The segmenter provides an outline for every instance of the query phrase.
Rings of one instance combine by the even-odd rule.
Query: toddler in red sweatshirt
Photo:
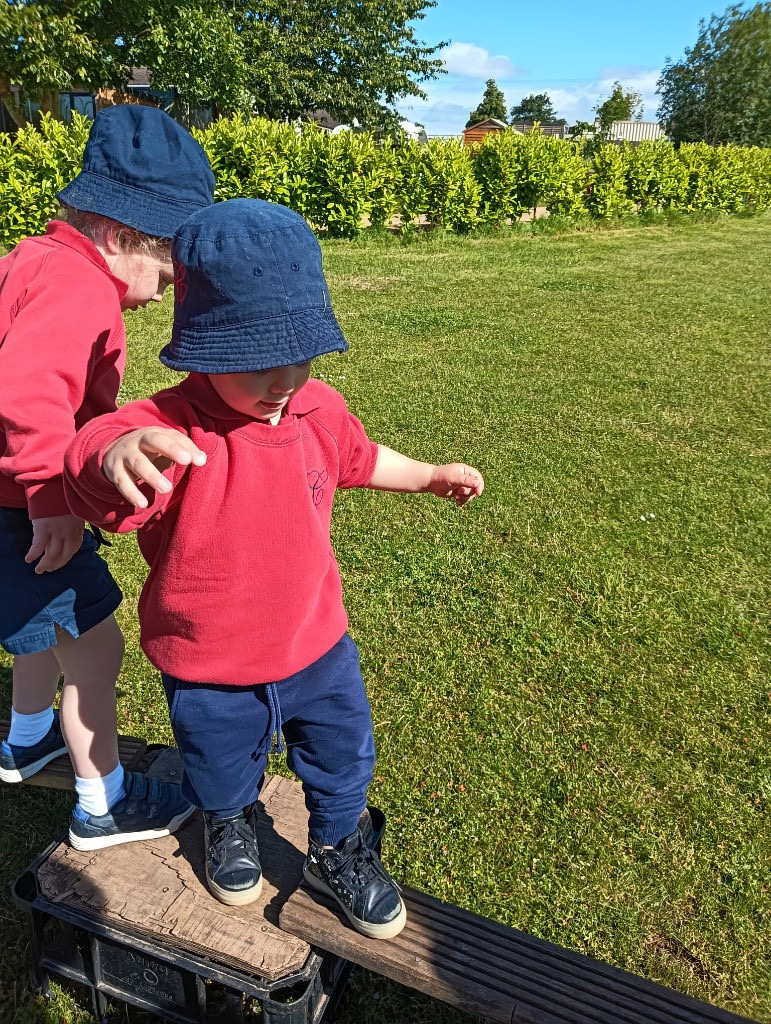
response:
[[[309,885],[334,897],[355,928],[372,937],[391,937],[402,929],[407,918],[399,890],[368,843],[362,817],[374,764],[372,721],[354,645],[348,634],[340,577],[329,535],[335,489],[361,487],[404,492],[427,492],[465,504],[484,490],[480,472],[465,464],[429,465],[372,442],[337,390],[309,377],[312,358],[347,347],[331,308],[317,240],[304,220],[289,209],[256,200],[229,200],[191,217],[174,236],[175,318],[171,344],[160,355],[166,365],[189,373],[179,385],[90,422],[79,432],[66,457],[66,488],[71,507],[108,531],[138,530],[139,546],[151,569],[139,605],[143,649],[163,676],[174,732],[185,766],[183,793],[204,811],[207,882],[214,896],[231,906],[256,900],[262,883],[254,810],[273,734],[286,739],[288,764],[302,781],[309,817],[309,849],[303,874]]]

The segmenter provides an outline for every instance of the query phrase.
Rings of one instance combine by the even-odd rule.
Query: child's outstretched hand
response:
[[[474,468],[460,463],[453,463],[434,467],[428,489],[435,496],[454,500],[461,507],[483,493],[484,487],[484,481],[480,472]]]
[[[105,474],[127,501],[138,508],[146,508],[149,502],[137,485],[141,480],[159,493],[168,494],[172,489],[172,483],[162,475],[163,470],[174,464],[182,466],[203,466],[207,456],[184,434],[172,428],[162,427],[143,427],[123,436],[108,448],[103,458],[102,468]]]

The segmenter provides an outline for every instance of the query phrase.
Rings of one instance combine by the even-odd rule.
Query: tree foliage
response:
[[[418,84],[442,74],[443,64],[435,55],[443,44],[430,48],[417,41],[413,23],[423,18],[426,9],[435,5],[435,0],[382,0],[378,3],[363,3],[359,0],[262,0],[256,5],[248,0],[234,0],[229,12],[241,50],[246,86],[255,113],[275,119],[299,117],[304,111],[320,107],[342,120],[357,120],[364,126],[379,126],[397,120],[396,104],[401,97],[426,97]]]
[[[246,111],[280,119],[298,117],[310,109],[323,108],[339,118],[374,127],[397,121],[396,103],[404,97],[425,97],[420,84],[443,73],[443,65],[436,55],[444,43],[431,47],[418,42],[415,25],[437,0],[381,0],[377,4],[351,0],[228,0],[90,0],[7,0],[0,14],[0,97],[11,108],[10,84],[21,86],[23,96],[40,101],[60,90],[126,86],[132,67],[147,67],[153,88],[174,88],[183,104],[212,101],[220,112]]]
[[[517,121],[551,123],[558,122],[557,114],[547,93],[528,95],[510,109],[510,121]],[[559,123],[565,123],[563,118]]]
[[[154,16],[150,24],[137,26],[137,32],[123,37],[130,46],[134,66],[147,67],[152,87],[157,90],[174,90],[177,96],[174,113],[178,115],[198,104],[210,102],[222,113],[247,112],[252,108],[253,99],[249,91],[249,68],[237,21],[233,18],[234,8],[227,8],[214,0],[155,0]]]
[[[601,131],[607,132],[614,121],[631,120],[639,120],[642,116],[642,98],[640,94],[632,90],[625,90],[620,82],[616,81],[609,97],[602,103],[597,105],[594,109],[600,124]]]
[[[490,118],[494,118],[505,123],[506,119],[506,104],[504,95],[493,78],[486,81],[485,91],[481,102],[476,109],[472,111],[466,124],[467,128],[474,124]]]
[[[657,114],[675,143],[704,141],[712,145],[733,142],[745,145],[767,146],[771,144],[771,3],[759,3],[748,9],[732,4],[721,16],[713,15],[709,23],[701,22],[699,36],[693,48],[686,48],[684,57],[676,63],[667,62],[658,82],[658,91],[662,99]]]
[[[130,74],[126,50],[116,33],[112,20],[115,5],[94,0],[76,0],[65,5],[55,0],[8,0],[0,10],[0,97],[18,125],[24,125],[23,101],[27,98],[38,100],[43,108],[58,116],[58,92],[80,87],[96,90],[104,83],[124,83]],[[21,88],[21,102],[17,102],[11,91],[12,84]]]

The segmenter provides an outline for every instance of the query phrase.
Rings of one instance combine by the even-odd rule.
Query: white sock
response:
[[[111,807],[126,795],[124,787],[124,767],[119,763],[114,770],[105,776],[89,779],[85,779],[75,776],[75,788],[80,809],[86,814],[100,816],[106,814]]]
[[[23,714],[11,708],[11,725],[7,740],[8,744],[23,747],[31,746],[42,740],[47,734],[51,728],[54,718],[53,705],[40,712],[29,714]]]

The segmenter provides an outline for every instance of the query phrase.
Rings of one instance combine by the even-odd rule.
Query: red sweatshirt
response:
[[[138,531],[139,546],[151,569],[139,601],[142,647],[154,666],[188,682],[252,685],[280,680],[312,664],[339,640],[347,628],[340,578],[329,535],[335,489],[368,485],[374,471],[378,451],[340,394],[319,380],[311,380],[289,402],[276,426],[249,418],[225,405],[205,375],[191,374],[180,384],[145,401],[128,403],[116,413],[93,420],[79,431],[66,456],[65,489],[72,511],[110,532]],[[165,474],[175,486],[164,496],[144,486],[151,507],[139,510],[128,504],[105,476],[101,467],[103,450],[124,433],[148,425],[172,426],[189,436],[208,457],[204,467],[171,467]]]
[[[93,417],[114,409],[124,367],[126,342],[120,304],[128,286],[113,276],[99,251],[84,235],[61,221],[51,221],[44,237],[27,238],[0,260],[0,506],[28,508],[31,519],[70,513],[63,495],[62,473],[64,452],[78,428]]]

